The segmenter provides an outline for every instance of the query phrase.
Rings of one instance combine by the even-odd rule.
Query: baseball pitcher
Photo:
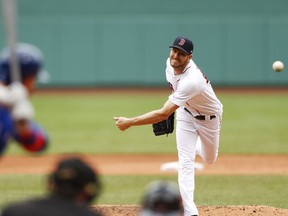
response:
[[[172,91],[172,93],[162,108],[151,111],[142,115],[130,118],[124,117],[114,117],[117,127],[123,131],[132,126],[150,124],[155,124],[160,123],[162,125],[163,121],[167,119],[176,111],[176,138],[179,164],[178,179],[180,191],[184,208],[184,216],[197,216],[199,213],[194,201],[194,191],[195,187],[194,180],[195,173],[194,166],[195,158],[196,154],[202,157],[205,162],[212,164],[217,160],[220,136],[220,130],[223,108],[221,103],[215,94],[209,80],[201,71],[192,60],[192,54],[194,46],[191,40],[185,37],[178,36],[170,47],[171,48],[170,55],[166,63],[166,78]],[[154,130],[158,126],[153,125]]]

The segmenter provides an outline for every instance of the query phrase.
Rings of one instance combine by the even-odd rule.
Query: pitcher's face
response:
[[[176,48],[172,48],[170,52],[170,65],[176,70],[184,70],[186,66],[189,62],[192,56],[193,55],[188,55],[184,52]]]

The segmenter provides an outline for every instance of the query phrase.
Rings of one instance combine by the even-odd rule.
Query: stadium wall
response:
[[[288,84],[287,70],[279,74],[272,71],[272,64],[274,60],[282,60],[288,66],[288,0],[200,0],[183,0],[179,1],[165,0],[68,0],[18,0],[18,37],[20,41],[32,43],[41,48],[45,55],[45,66],[52,78],[48,86],[162,86],[166,85],[164,73],[166,59],[170,51],[168,47],[177,35],[184,35],[192,38],[195,46],[193,58],[197,64],[213,83],[218,86],[284,86]],[[1,18],[0,42],[3,47],[5,43],[3,23]]]

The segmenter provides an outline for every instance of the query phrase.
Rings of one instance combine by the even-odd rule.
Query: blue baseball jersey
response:
[[[0,106],[0,155],[3,154],[7,146],[10,139],[14,139],[21,147],[30,152],[38,152],[43,151],[47,147],[48,141],[48,136],[44,130],[35,122],[31,122],[29,126],[31,128],[30,129],[29,133],[25,134],[19,134],[16,132],[14,122],[12,118],[10,110],[8,108]]]

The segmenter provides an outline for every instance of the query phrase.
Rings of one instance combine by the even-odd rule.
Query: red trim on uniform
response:
[[[22,147],[26,150],[32,152],[38,152],[43,151],[46,147],[47,143],[47,139],[46,136],[41,133],[37,132],[36,132],[32,134],[29,135],[31,136],[27,136],[27,133],[26,136],[20,138],[20,140],[19,140]]]

